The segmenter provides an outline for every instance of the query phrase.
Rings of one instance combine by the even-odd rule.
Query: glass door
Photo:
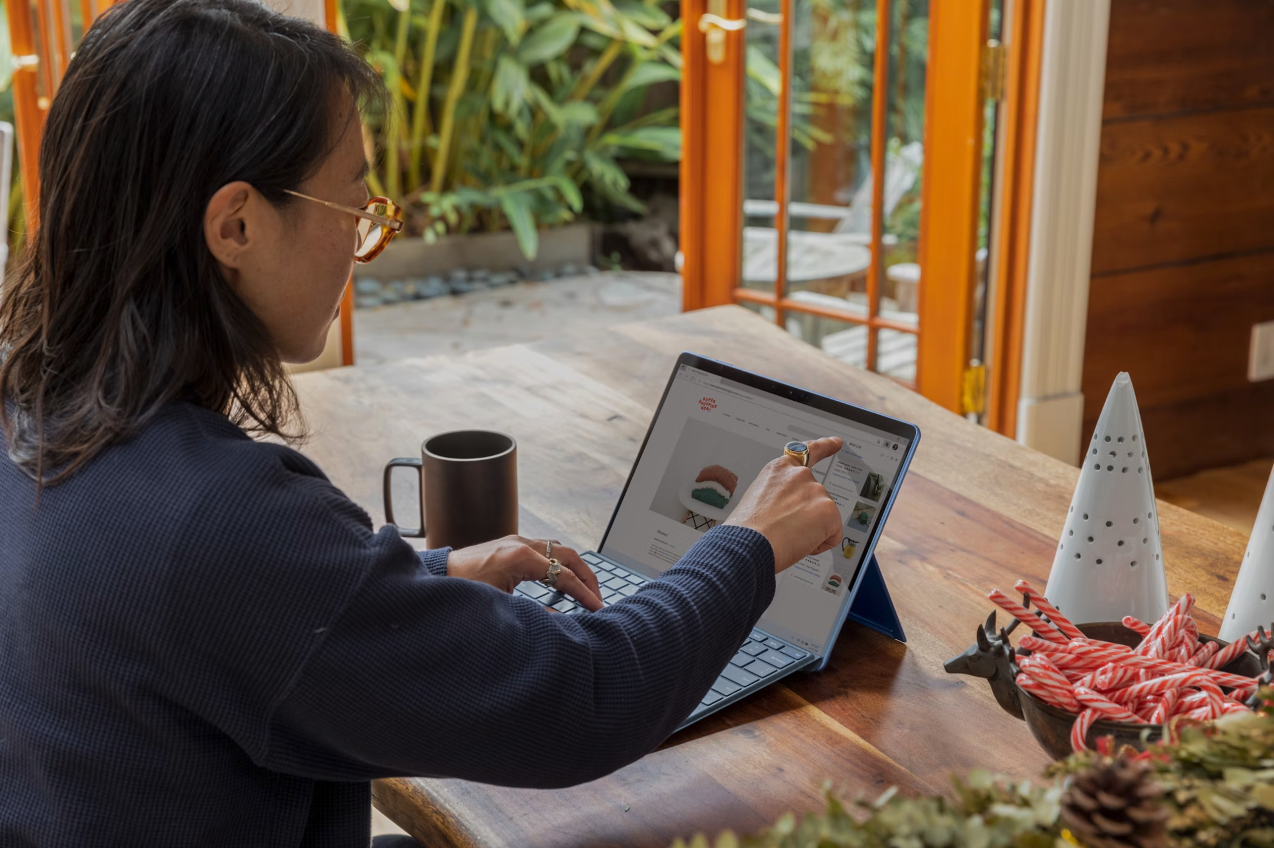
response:
[[[915,384],[916,370],[919,217],[923,142],[928,0],[793,0],[791,32],[784,32],[780,0],[757,0],[774,8],[750,8],[746,56],[746,120],[744,146],[743,265],[739,301],[838,359]],[[783,51],[784,35],[791,47]]]
[[[976,352],[980,354],[985,299],[976,300],[977,281],[985,279],[985,247],[988,186],[982,176],[985,122],[983,56],[989,30],[991,0],[752,0],[690,0],[683,4],[684,29],[682,216],[686,308],[737,302],[842,361],[885,374],[956,410]],[[730,107],[729,121],[716,113]]]

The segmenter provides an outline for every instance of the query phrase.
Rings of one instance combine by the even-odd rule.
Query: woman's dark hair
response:
[[[39,220],[27,255],[0,298],[0,418],[12,458],[42,485],[60,482],[112,443],[124,439],[175,398],[225,413],[249,431],[296,438],[297,400],[265,326],[227,284],[204,240],[202,222],[207,203],[222,185],[245,180],[278,208],[320,167],[339,140],[342,107],[352,122],[368,100],[384,101],[382,84],[370,67],[336,36],[304,21],[277,14],[255,0],[127,0],[104,13],[84,37],[49,111],[41,145]]]

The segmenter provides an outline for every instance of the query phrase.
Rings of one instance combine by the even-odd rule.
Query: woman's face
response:
[[[318,358],[324,347],[331,322],[338,316],[342,294],[351,274],[357,242],[357,217],[298,197],[282,211],[275,208],[247,182],[233,182],[219,189],[207,206],[204,224],[205,238],[226,279],[268,329],[283,362],[302,363]],[[353,110],[337,109],[339,142],[315,174],[296,190],[315,198],[357,208],[364,206],[369,198],[364,181],[367,171],[360,121]]]

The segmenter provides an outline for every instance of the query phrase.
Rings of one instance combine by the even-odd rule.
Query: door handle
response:
[[[706,37],[706,53],[708,61],[714,64],[722,64],[725,59],[727,32],[736,32],[745,29],[748,23],[746,19],[730,19],[723,16],[726,3],[722,0],[710,0],[709,7],[712,11],[699,15],[698,28]]]

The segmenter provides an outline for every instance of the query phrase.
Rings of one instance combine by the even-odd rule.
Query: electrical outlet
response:
[[[1262,381],[1274,378],[1274,320],[1252,325],[1251,340],[1249,358],[1248,379],[1252,382]]]

